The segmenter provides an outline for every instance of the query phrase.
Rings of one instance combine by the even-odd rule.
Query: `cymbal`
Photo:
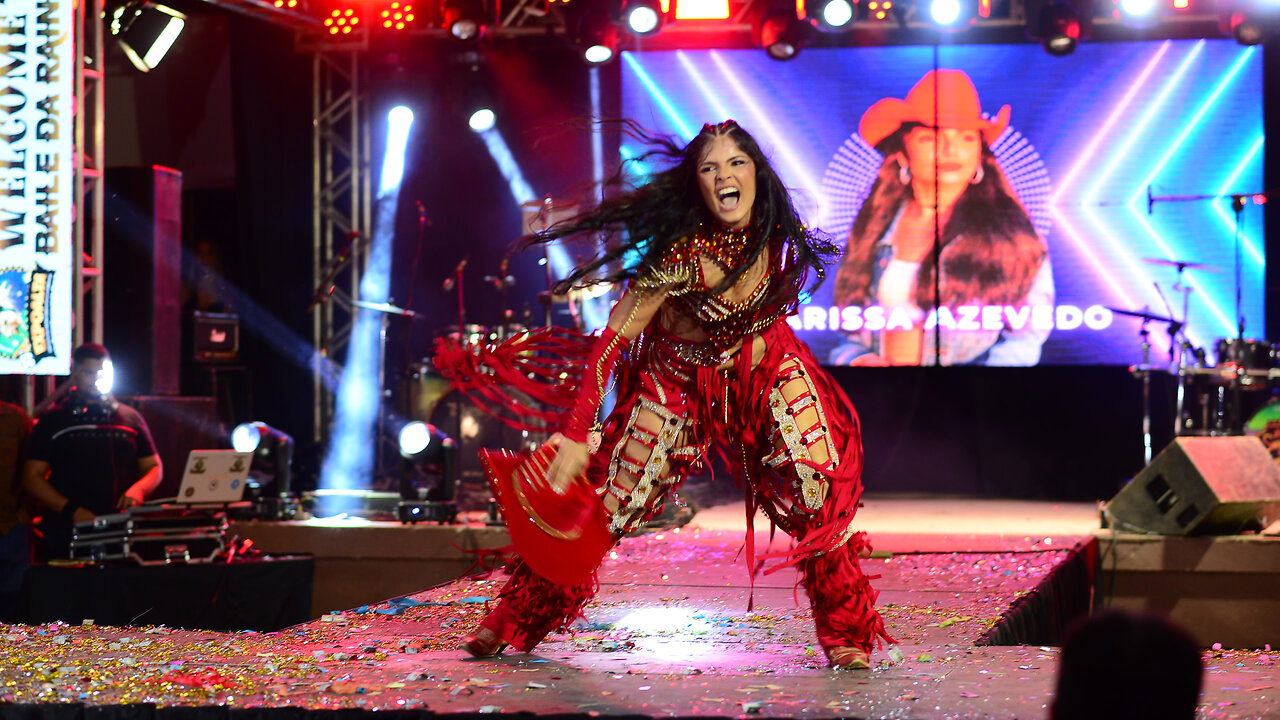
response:
[[[379,303],[356,300],[350,301],[353,306],[385,313],[400,315],[408,317],[416,317],[415,311],[405,309],[386,303]]]
[[[1142,311],[1134,311],[1110,307],[1106,307],[1110,311],[1117,314],[1135,317],[1150,321],[1170,323],[1177,323],[1177,321],[1167,317],[1152,314]]]
[[[1193,269],[1204,270],[1210,272],[1217,272],[1219,271],[1208,263],[1189,261],[1183,261],[1159,258],[1146,257],[1140,259],[1144,262],[1148,264],[1174,267],[1180,270],[1187,269]]]

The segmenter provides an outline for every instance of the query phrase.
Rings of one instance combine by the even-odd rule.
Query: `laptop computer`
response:
[[[189,455],[178,491],[178,495],[172,502],[182,504],[215,503],[231,503],[241,501],[249,474],[253,453],[232,450],[212,449],[208,450],[192,450]]]

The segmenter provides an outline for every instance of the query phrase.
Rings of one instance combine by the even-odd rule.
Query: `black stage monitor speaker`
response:
[[[1169,535],[1210,534],[1229,534],[1265,527],[1280,517],[1280,468],[1257,437],[1246,436],[1225,437],[1178,437],[1168,446],[1105,506],[1111,526],[1121,530]]]
[[[181,206],[182,176],[179,171],[159,166],[109,168],[105,173],[103,286],[104,298],[104,340],[116,366],[116,393],[124,395],[178,395],[180,387],[181,317]]]

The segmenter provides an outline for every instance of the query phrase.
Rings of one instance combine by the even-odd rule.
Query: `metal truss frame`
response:
[[[1044,0],[993,0],[993,16],[980,18],[961,29],[939,29],[927,16],[923,0],[906,1],[892,19],[879,21],[859,17],[840,31],[817,33],[811,44],[828,47],[878,45],[984,42],[1026,42],[1027,18]],[[574,39],[576,22],[590,9],[617,13],[620,0],[576,0],[567,3],[544,0],[485,0],[486,37],[491,40],[543,39],[553,37]],[[659,34],[643,39],[644,49],[727,47],[752,47],[751,30],[755,13],[775,4],[785,7],[795,6],[794,0],[729,0],[729,17],[723,20],[699,20],[672,22],[664,26]],[[1167,14],[1161,21],[1159,37],[1219,37],[1217,13],[1213,7],[1186,13]],[[394,34],[455,43],[441,23],[440,0],[428,0],[412,27]],[[1096,12],[1089,20],[1097,40],[1121,40],[1151,37],[1151,31],[1139,32],[1127,27],[1108,13]],[[336,38],[315,26],[299,29],[300,44],[323,48],[326,44],[360,42],[367,48],[371,29],[366,25],[349,37]],[[632,49],[637,42],[622,32],[620,49]],[[217,4],[225,4],[232,0],[208,0]]]
[[[104,85],[105,63],[102,0],[87,0],[79,6],[75,21],[75,48],[79,59],[75,65],[74,84],[75,99],[74,150],[77,159],[74,170],[74,200],[73,243],[77,256],[73,264],[73,284],[78,290],[74,296],[73,343],[77,346],[87,341],[103,342],[103,164],[105,160],[104,125]]]
[[[314,50],[313,59],[313,274],[317,287],[328,284],[326,300],[313,309],[313,441],[324,442],[332,422],[338,358],[348,343],[355,319],[352,302],[358,297],[359,282],[366,268],[371,217],[371,191],[369,102],[364,80],[363,48],[355,46]]]
[[[105,62],[102,0],[87,0],[79,5],[74,16],[73,40],[77,61],[74,65],[73,86],[74,97],[73,150],[75,158],[72,192],[73,215],[71,240],[75,257],[72,263],[73,308],[72,343],[76,347],[87,341],[101,343],[103,338],[103,237],[104,89]],[[46,398],[55,393],[55,377],[29,375],[21,386],[23,406],[30,412],[35,408],[37,397]]]

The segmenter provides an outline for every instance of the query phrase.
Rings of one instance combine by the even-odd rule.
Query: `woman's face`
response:
[[[968,184],[973,178],[983,158],[982,138],[979,131],[943,128],[915,127],[904,136],[904,145],[909,169],[913,179],[938,186]]]
[[[756,195],[756,167],[753,161],[729,135],[720,135],[713,138],[706,147],[697,167],[697,178],[702,197],[714,217],[727,227],[742,228],[749,224]]]

